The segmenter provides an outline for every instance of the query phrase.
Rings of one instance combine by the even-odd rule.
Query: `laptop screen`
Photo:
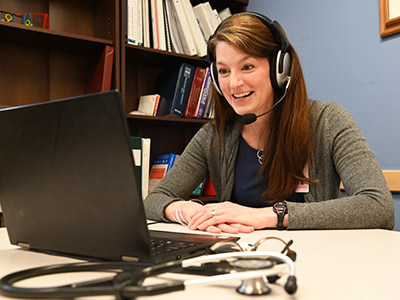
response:
[[[133,159],[129,144],[129,134],[120,92],[112,91],[7,109],[0,111],[0,190],[0,199],[11,243],[35,249],[51,250],[87,256],[118,260],[122,256],[133,256],[145,261],[151,260],[151,253],[149,249],[149,238],[144,211],[133,167]]]

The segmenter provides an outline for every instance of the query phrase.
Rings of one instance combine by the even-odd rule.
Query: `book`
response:
[[[127,2],[127,43],[135,45],[143,46],[143,17],[142,4],[142,0],[126,0]]]
[[[169,0],[172,1],[172,7],[175,15],[175,19],[177,24],[177,28],[180,36],[180,38],[183,48],[185,54],[193,56],[193,55],[197,55],[197,52],[195,44],[192,36],[187,18],[186,18],[184,9],[183,4],[181,0]]]
[[[184,116],[187,117],[195,117],[197,106],[200,96],[207,69],[202,67],[197,66],[194,75],[187,103],[185,110]]]
[[[205,39],[208,40],[209,38],[214,32],[216,28],[214,28],[213,21],[211,20],[211,16],[209,12],[208,7],[205,3],[201,3],[193,7],[194,12],[198,20],[203,32]]]
[[[187,19],[190,31],[196,48],[197,54],[198,56],[202,57],[207,55],[207,41],[204,36],[204,35],[201,30],[199,23],[195,15],[192,4],[191,4],[190,0],[180,0],[183,6],[184,11],[186,19]]]
[[[211,178],[209,175],[206,181],[205,187],[204,187],[202,195],[211,196],[216,196],[216,192],[212,183]]]
[[[152,33],[153,48],[159,50],[166,50],[166,46],[165,25],[164,20],[163,5],[162,0],[150,0],[151,15]]]
[[[232,14],[229,7],[227,7],[219,12],[219,16],[221,20],[222,21],[231,16]]]
[[[208,100],[209,98],[211,83],[212,81],[209,68],[207,68],[206,75],[203,84],[200,96],[196,110],[195,116],[198,118],[203,118]]]
[[[149,47],[151,46],[150,39],[150,15],[149,0],[142,0],[142,12],[143,36],[143,46],[145,47]]]
[[[215,115],[215,109],[212,96],[212,94],[210,91],[209,96],[207,102],[207,103],[204,116],[203,117],[203,118],[208,119],[213,119]]]
[[[170,114],[174,114],[183,118],[191,86],[195,69],[192,65],[183,62],[181,65],[169,69],[163,72],[158,76],[154,93],[160,95],[160,101],[157,116],[161,116]]]
[[[198,196],[198,197],[203,195],[203,193],[207,180],[207,178],[205,178],[196,188],[192,193],[192,195],[197,196]]]
[[[210,15],[210,19],[215,30],[218,27],[221,22],[221,19],[217,10],[212,8],[208,1],[206,4],[206,6],[207,10]]]
[[[146,138],[131,136],[130,139],[132,153],[134,160],[135,168],[137,176],[138,183],[141,188],[142,199],[144,200],[147,196],[149,191],[149,181],[150,159],[151,138]]]
[[[165,175],[173,166],[175,162],[179,159],[179,156],[175,154],[171,153],[165,153],[167,154],[163,154],[157,155],[151,169],[149,177],[149,192],[151,192],[154,188]]]
[[[171,0],[168,0],[164,3],[166,3],[167,16],[168,26],[170,31],[170,35],[172,52],[178,53],[180,54],[184,54],[184,52],[180,36],[178,30],[177,26],[176,16],[173,9]]]
[[[156,94],[153,94],[149,95],[144,95],[139,98],[139,101],[138,110],[133,111],[128,114],[135,115],[141,115],[156,116],[157,114],[159,104],[160,96],[161,95]]]
[[[86,86],[85,93],[91,93],[107,91],[111,89],[112,73],[113,69],[114,53],[114,46],[107,45],[98,57],[96,57],[93,66],[93,70]]]
[[[166,42],[166,49],[168,52],[172,52],[171,31],[171,30],[169,26],[170,23],[168,21],[168,13],[167,6],[166,2],[169,0],[162,0],[163,8],[163,14],[165,30]]]

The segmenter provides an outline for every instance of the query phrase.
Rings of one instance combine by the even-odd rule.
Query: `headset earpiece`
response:
[[[284,89],[286,86],[289,79],[291,63],[290,53],[284,52],[283,56],[281,50],[279,50],[276,55],[271,59],[270,66],[270,76],[272,85],[274,89]]]
[[[267,17],[259,13],[251,12],[244,12],[238,14],[255,16],[267,26],[272,32],[276,41],[280,44],[280,49],[276,53],[270,60],[270,78],[273,88],[277,90],[284,90],[288,88],[288,83],[290,75],[291,65],[291,59],[290,55],[287,51],[289,43],[285,32],[280,24],[276,21],[272,21]],[[215,57],[210,53],[208,48],[207,56],[210,64],[210,72],[213,84],[215,88],[219,94],[223,95],[219,85],[218,78],[218,71],[215,62]],[[209,42],[213,37],[215,35],[210,35]],[[220,26],[218,26],[215,32],[217,32]]]

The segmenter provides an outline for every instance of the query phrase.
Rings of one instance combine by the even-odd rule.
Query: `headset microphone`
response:
[[[245,114],[241,116],[242,122],[246,125],[250,124],[256,121],[258,117],[264,116],[265,115],[272,111],[285,97],[286,96],[290,81],[290,76],[289,76],[287,81],[283,96],[267,111],[259,115],[252,113]]]

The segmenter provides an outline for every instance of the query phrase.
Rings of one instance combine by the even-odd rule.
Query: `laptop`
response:
[[[191,257],[207,253],[210,246],[221,240],[238,238],[221,235],[213,235],[149,231],[139,187],[137,182],[132,153],[130,148],[128,127],[121,96],[118,91],[105,92],[11,108],[0,110],[0,201],[6,226],[11,243],[31,249],[88,258],[117,261],[135,261],[147,263],[158,263]],[[153,250],[154,240],[161,240],[166,244],[174,244],[173,250]]]

